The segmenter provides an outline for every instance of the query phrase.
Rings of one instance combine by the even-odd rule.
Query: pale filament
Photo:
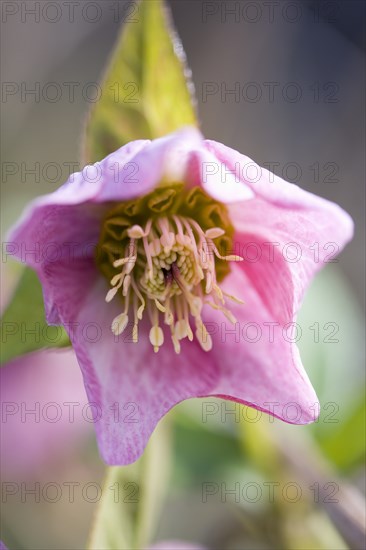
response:
[[[179,353],[181,348],[180,341],[186,338],[191,341],[194,337],[190,323],[190,317],[194,319],[196,337],[202,348],[206,351],[212,350],[212,340],[202,320],[202,309],[204,304],[221,311],[231,323],[237,322],[230,310],[225,307],[225,297],[238,303],[243,303],[240,299],[222,292],[217,283],[215,257],[227,261],[242,261],[241,257],[236,255],[222,256],[213,241],[225,233],[221,228],[214,228],[204,231],[197,222],[174,214],[171,218],[161,217],[154,221],[150,218],[144,228],[135,224],[126,231],[130,240],[124,257],[114,261],[113,266],[122,270],[110,280],[111,287],[106,296],[106,302],[111,301],[119,292],[124,303],[123,311],[112,322],[112,330],[115,335],[120,335],[126,329],[129,319],[129,312],[133,311],[133,325],[132,336],[133,342],[138,343],[138,326],[146,308],[151,324],[149,339],[156,353],[164,343],[164,332],[160,325],[161,321],[170,327],[171,337],[175,352]]]

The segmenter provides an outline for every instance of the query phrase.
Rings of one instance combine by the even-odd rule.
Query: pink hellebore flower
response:
[[[175,133],[153,141],[141,140],[129,143],[100,162],[75,174],[55,192],[35,200],[12,232],[7,250],[36,270],[42,283],[47,317],[49,324],[63,324],[70,335],[83,375],[89,400],[96,404],[96,430],[101,453],[108,464],[127,464],[139,458],[159,419],[178,402],[192,397],[215,396],[240,402],[270,413],[290,423],[304,424],[315,420],[317,398],[300,360],[298,349],[286,332],[295,319],[306,287],[314,274],[329,259],[331,251],[339,251],[352,236],[353,225],[349,216],[335,204],[304,191],[261,168],[248,158],[222,144],[204,139],[197,129],[185,128]]]

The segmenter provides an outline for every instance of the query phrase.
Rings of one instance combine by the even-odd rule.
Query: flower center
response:
[[[211,207],[218,204],[200,190],[193,192],[202,200],[192,202],[192,190],[183,200],[169,201],[171,188],[152,193],[142,205],[137,200],[124,203],[110,213],[105,220],[100,242],[100,257],[96,258],[99,267],[109,280],[111,287],[106,296],[106,301],[110,302],[117,295],[122,300],[122,312],[113,320],[111,329],[115,335],[121,335],[131,320],[133,324],[132,335],[133,342],[138,342],[138,326],[145,313],[149,316],[151,325],[149,339],[156,353],[164,342],[164,333],[161,327],[163,323],[170,327],[171,337],[176,353],[180,352],[180,341],[186,338],[193,341],[192,322],[194,325],[195,335],[204,351],[212,349],[212,340],[202,320],[202,310],[204,303],[221,311],[233,323],[237,322],[225,305],[225,297],[241,303],[237,298],[225,294],[220,288],[218,281],[227,270],[222,269],[221,263],[243,260],[238,255],[221,255],[217,242],[229,244],[223,240],[226,233],[225,228],[213,225],[214,221],[221,221],[230,234],[233,229],[227,220],[225,207],[221,204],[212,218],[207,222],[208,207],[211,213],[216,210]],[[192,217],[186,214],[193,214],[198,205],[198,216]],[[207,223],[210,227],[202,227],[202,221]],[[145,223],[133,223],[144,218]],[[178,197],[178,191],[173,189]]]

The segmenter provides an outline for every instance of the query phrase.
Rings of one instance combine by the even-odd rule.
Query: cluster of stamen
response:
[[[149,219],[144,226],[135,224],[127,228],[128,239],[123,256],[113,261],[113,268],[118,271],[110,280],[111,287],[106,296],[106,301],[110,302],[115,296],[121,296],[123,305],[123,311],[113,319],[112,330],[115,335],[121,335],[131,320],[133,324],[132,335],[133,342],[138,343],[138,327],[146,309],[151,323],[149,338],[156,353],[164,342],[164,334],[161,324],[169,326],[175,351],[179,353],[181,348],[180,341],[186,338],[191,341],[194,337],[191,324],[194,323],[195,336],[204,350],[209,351],[212,347],[212,340],[202,320],[202,307],[206,304],[223,312],[229,321],[235,324],[235,318],[225,305],[225,297],[242,304],[239,299],[224,293],[218,285],[216,270],[216,260],[241,261],[242,257],[235,255],[222,256],[214,242],[226,232],[217,226],[204,231],[196,220],[176,214]]]

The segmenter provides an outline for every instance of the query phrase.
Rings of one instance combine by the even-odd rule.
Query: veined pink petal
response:
[[[210,390],[210,395],[221,397],[244,403],[280,418],[286,422],[298,424],[305,424],[315,420],[319,411],[318,399],[303,367],[295,341],[299,335],[292,329],[296,328],[293,323],[284,326],[274,317],[253,286],[250,278],[238,266],[234,266],[231,273],[225,281],[223,287],[225,291],[239,297],[245,301],[244,305],[235,305],[230,308],[237,320],[235,327],[226,320],[218,322],[216,311],[212,316],[209,309],[205,309],[205,322],[214,342],[212,355],[220,372],[220,380],[216,388]]]
[[[217,142],[207,141],[206,145],[211,152],[216,154],[218,159],[237,174],[243,182],[253,190],[255,198],[249,201],[235,202],[228,201],[229,212],[236,231],[235,241],[237,253],[245,256],[248,249],[248,236],[260,235],[262,242],[258,249],[258,254],[267,257],[267,267],[270,261],[276,264],[281,271],[281,278],[270,285],[271,290],[265,282],[266,277],[260,260],[256,266],[254,261],[248,268],[248,260],[242,264],[244,270],[248,269],[253,283],[264,297],[275,288],[282,287],[282,292],[273,299],[278,301],[282,293],[291,292],[291,299],[293,303],[292,314],[296,313],[301,303],[304,291],[313,276],[324,264],[333,260],[353,237],[353,222],[349,215],[336,204],[305,191],[293,184],[289,183],[260,167],[249,158]],[[274,260],[282,255],[282,262]],[[289,312],[287,299],[286,307]],[[250,253],[254,252],[254,245]],[[258,238],[253,240],[258,243]]]
[[[345,214],[343,210],[335,204],[309,192],[305,191],[298,186],[288,182],[264,168],[259,166],[255,161],[243,154],[218,142],[211,140],[204,140],[204,147],[214,155],[225,167],[235,175],[238,181],[247,185],[251,188],[256,196],[275,204],[283,208],[287,207],[296,209],[311,208],[316,208],[320,209],[328,207],[336,208]]]
[[[187,183],[192,186],[201,185],[206,192],[216,200],[226,203],[230,202],[245,201],[254,197],[252,189],[238,178],[233,170],[230,169],[205,147],[202,142],[199,148],[193,150],[190,156],[190,163],[186,178]]]
[[[196,128],[190,127],[185,127],[173,133],[153,141],[144,150],[133,159],[138,167],[138,173],[142,181],[149,181],[152,188],[162,181],[169,183],[180,182],[185,182],[189,174],[189,165],[191,156],[193,151],[203,148],[203,136]]]
[[[254,196],[250,187],[240,182],[233,172],[227,169],[205,146],[202,134],[196,128],[185,127],[165,137],[152,141],[150,145],[137,154],[133,160],[139,168],[139,173],[144,181],[155,178],[155,186],[158,181],[175,182],[183,182],[188,186],[197,186],[202,185],[208,193],[218,200],[225,202],[228,196],[233,200],[246,200]]]
[[[198,148],[203,142],[201,134],[195,128],[186,128],[174,134],[152,141],[144,140],[136,141],[126,145],[100,162],[86,167],[80,172],[71,175],[67,182],[53,193],[41,197],[32,202],[7,237],[7,252],[39,271],[40,266],[51,261],[63,260],[67,253],[77,257],[86,255],[86,245],[95,244],[99,237],[101,217],[110,206],[110,201],[125,201],[148,193],[163,179],[172,178],[176,181],[184,180],[188,167],[188,155],[193,147]],[[89,245],[89,255],[92,253]]]
[[[59,324],[72,323],[78,313],[85,305],[89,298],[89,294],[91,289],[101,278],[92,258],[74,258],[72,261],[66,260],[46,264],[41,272],[40,276],[44,292],[45,302],[51,312],[57,311],[58,321],[53,323],[47,317],[48,324]],[[101,305],[105,304],[104,297]],[[73,330],[71,325],[68,330]]]
[[[237,262],[235,266],[236,270],[241,270],[249,285],[255,289],[260,301],[274,319],[282,325],[293,321],[294,292],[294,282],[292,278],[292,273],[280,250],[273,245],[271,232],[266,233],[266,229],[257,227],[257,232],[236,233],[234,252],[243,258],[243,262]]]
[[[21,218],[8,235],[7,240],[9,253],[37,270],[40,264],[44,264],[57,259],[57,254],[62,254],[61,260],[71,248],[73,255],[78,257],[82,255],[80,248],[97,240],[100,232],[100,220],[110,200],[126,200],[147,192],[151,187],[144,187],[144,182],[140,180],[138,185],[130,181],[130,163],[132,158],[150,142],[141,140],[128,144],[109,156],[101,162],[86,167],[80,172],[71,175],[67,182],[53,193],[42,196],[32,202],[24,212]],[[63,245],[61,250],[59,245]]]
[[[62,322],[67,328],[82,371],[89,401],[95,404],[95,425],[100,451],[107,464],[126,464],[134,461],[141,455],[146,444],[157,423],[174,405],[187,398],[207,394],[217,381],[217,369],[197,344],[183,343],[181,355],[176,356],[166,331],[166,343],[158,354],[154,354],[148,336],[150,326],[148,322],[141,322],[139,344],[133,344],[131,337],[131,326],[118,338],[111,331],[112,320],[121,312],[121,305],[116,301],[106,304],[104,300],[108,286],[102,278],[93,282],[87,281],[83,299],[75,302],[82,286],[82,281],[76,284],[71,292],[65,295],[64,290],[70,276],[67,264],[49,265],[48,269],[48,276],[53,278],[56,290],[55,300],[61,304],[59,311]]]
[[[246,256],[248,235],[256,234],[261,235],[262,243],[258,249],[258,255],[268,256],[268,262],[274,262],[278,258],[277,264],[283,274],[287,271],[288,277],[282,277],[276,282],[276,286],[284,284],[283,292],[292,292],[292,298],[293,304],[292,313],[296,314],[301,304],[304,292],[315,273],[327,263],[333,261],[352,237],[353,231],[353,225],[348,215],[338,207],[330,202],[319,199],[320,203],[317,208],[301,208],[297,209],[282,208],[260,199],[255,199],[249,204],[245,203],[229,205],[229,211],[235,227],[236,233],[234,238],[241,252]],[[248,270],[256,273],[258,266],[253,263]],[[265,294],[264,280],[257,281]],[[243,270],[248,266],[248,262],[242,264]],[[264,215],[266,221],[264,225],[263,219]],[[324,203],[324,208],[319,207]],[[256,278],[252,278],[255,284]]]

